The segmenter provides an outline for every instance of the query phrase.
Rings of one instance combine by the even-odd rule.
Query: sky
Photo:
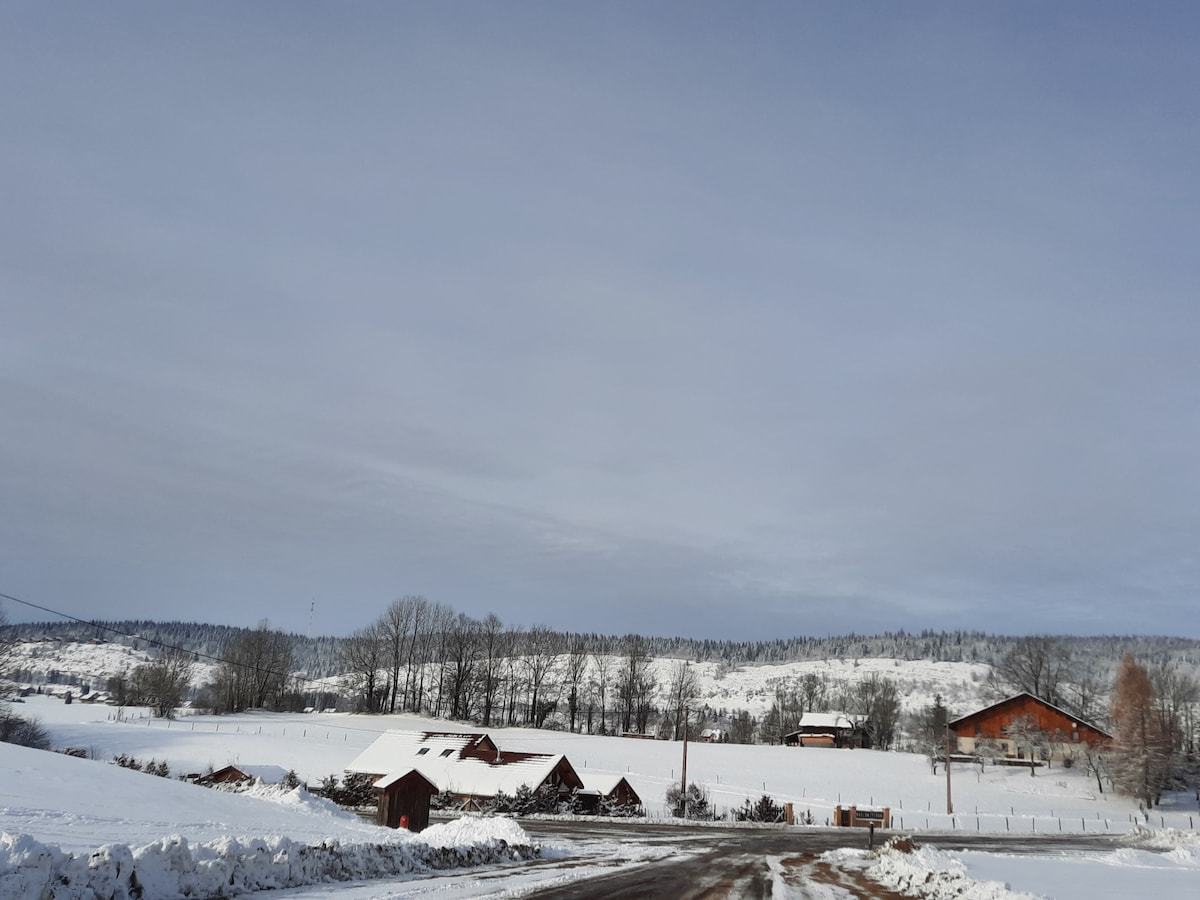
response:
[[[923,628],[1029,633],[1161,633],[1200,637],[1198,276],[1200,12],[1192,3],[835,4],[831,3],[11,4],[0,6],[0,571],[0,592],[84,618],[184,619],[341,635],[371,623],[396,597],[419,594],[472,616],[570,630],[743,639]],[[9,619],[47,618],[7,603]]]

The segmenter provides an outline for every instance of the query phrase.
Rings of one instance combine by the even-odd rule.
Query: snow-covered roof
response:
[[[385,732],[346,767],[346,771],[385,775],[415,769],[442,790],[449,790],[456,794],[489,797],[501,792],[512,795],[523,785],[537,789],[565,759],[564,755],[512,753],[491,749],[496,746],[485,733],[436,733],[390,730]]]
[[[260,780],[267,784],[279,784],[288,776],[288,770],[280,766],[274,765],[246,765],[236,764],[231,767],[252,778]]]
[[[841,729],[852,729],[857,727],[857,721],[844,713],[839,712],[803,713],[799,724],[800,728]]]
[[[422,778],[426,778],[417,769],[410,769],[408,770],[399,770],[393,773],[384,776],[374,782],[372,786],[377,789],[383,790],[415,773]],[[433,785],[434,789],[438,786]]]
[[[1078,724],[1086,727],[1106,737],[1113,737],[1110,733],[1072,712],[1064,709],[1027,691],[1022,691],[1017,693],[968,714],[949,721],[947,726],[952,728],[999,707],[1026,698],[1054,711]]]
[[[585,770],[578,773],[583,781],[586,790],[597,792],[604,796],[611,794],[625,777],[619,773],[598,772]]]

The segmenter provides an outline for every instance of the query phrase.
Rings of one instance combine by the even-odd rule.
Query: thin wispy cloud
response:
[[[325,630],[344,632],[370,621],[394,596],[421,593],[468,613],[571,629],[747,637],[941,626],[1017,631],[1166,631],[1193,635],[1200,505],[1195,219],[1200,132],[1195,45],[1200,18],[1188,4],[1141,10],[1081,4],[888,10],[655,4],[306,8],[222,4],[164,9],[122,5],[7,9],[0,39],[5,139],[0,148],[0,372],[0,564],[7,592],[89,615],[217,619],[303,629],[312,597]]]

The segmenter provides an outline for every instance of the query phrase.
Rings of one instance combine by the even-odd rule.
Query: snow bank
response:
[[[312,814],[323,815],[333,818],[357,820],[356,814],[339,806],[331,800],[311,794],[302,785],[290,789],[280,785],[266,784],[260,780],[251,786],[229,791],[264,800],[295,809],[300,809]],[[221,789],[225,785],[215,785],[214,788]]]
[[[1003,882],[972,879],[961,861],[945,852],[929,847],[916,848],[910,851],[887,847],[876,853],[867,851],[843,849],[824,853],[822,859],[847,867],[862,867],[866,876],[893,891],[926,900],[1039,900],[1038,896],[1013,890]]]
[[[1180,858],[1200,859],[1200,834],[1170,828],[1162,829],[1146,829],[1140,827],[1129,835],[1129,840],[1138,845],[1151,848],[1172,851],[1181,851]]]
[[[87,856],[68,853],[26,835],[0,834],[0,900],[24,900],[31,897],[53,896],[57,900],[124,900],[231,897],[259,890],[286,888],[332,881],[362,880],[518,861],[539,857],[542,851],[516,823],[507,819],[479,819],[431,827],[428,838],[397,831],[389,842],[344,844],[332,839],[312,846],[279,836],[250,839],[226,838],[194,845],[178,834],[133,849],[127,844],[106,844]]]

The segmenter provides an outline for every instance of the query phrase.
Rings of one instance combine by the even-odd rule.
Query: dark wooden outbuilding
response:
[[[599,813],[602,800],[619,807],[633,807],[642,805],[640,797],[624,776],[602,775],[588,775],[585,780],[586,787],[577,793],[581,811],[593,815]]]
[[[373,786],[378,792],[377,824],[392,828],[400,828],[405,820],[407,831],[420,832],[429,825],[431,798],[439,792],[436,785],[414,768],[406,772],[388,775],[376,781]]]

